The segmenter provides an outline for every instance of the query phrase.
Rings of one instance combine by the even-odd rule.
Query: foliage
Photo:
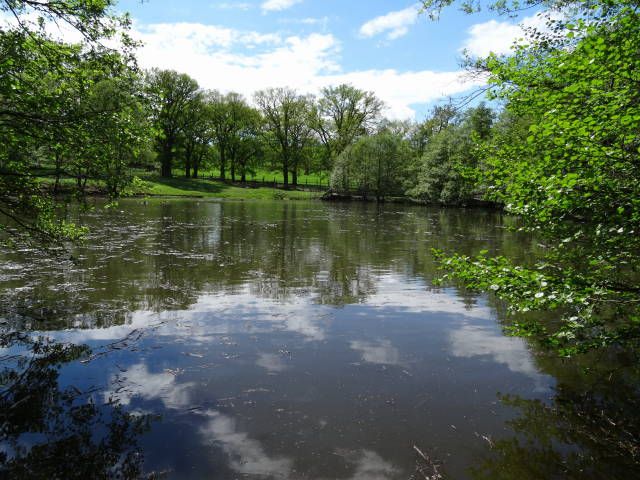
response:
[[[520,311],[535,308],[562,308],[562,325],[554,330],[551,340],[566,354],[611,343],[637,342],[640,331],[640,315],[638,257],[640,250],[640,187],[637,180],[640,174],[640,76],[640,18],[634,8],[617,4],[617,10],[586,6],[591,17],[590,22],[578,17],[574,22],[550,23],[551,35],[567,39],[559,49],[556,42],[536,43],[534,47],[521,46],[508,58],[490,57],[486,62],[496,96],[507,101],[510,113],[531,120],[527,140],[515,143],[502,136],[488,148],[484,173],[486,183],[490,185],[489,198],[504,204],[508,211],[523,217],[525,230],[535,233],[545,245],[547,254],[543,260],[527,268],[512,265],[505,259],[454,257],[449,262],[453,275],[478,288],[490,288]],[[527,330],[547,328],[542,325],[527,325]]]
[[[126,35],[128,17],[116,17],[110,13],[111,1],[70,1],[44,2],[8,0],[0,3],[0,11],[8,12],[15,21],[0,30],[0,154],[0,214],[3,218],[1,225],[18,226],[29,235],[50,240],[80,237],[83,231],[57,217],[53,198],[43,192],[34,170],[39,169],[41,163],[54,163],[57,180],[63,171],[76,178],[80,191],[85,187],[87,177],[97,170],[94,160],[105,160],[111,151],[105,152],[123,139],[97,135],[109,113],[114,114],[109,123],[122,133],[129,129],[129,120],[113,110],[110,104],[108,113],[95,102],[100,82],[131,78],[135,71],[130,51],[133,44]],[[85,43],[81,45],[69,45],[47,36],[47,21],[68,23],[83,35]],[[99,41],[115,36],[118,28],[123,32],[120,53],[103,47]],[[117,182],[111,184],[114,192],[122,186]]]
[[[293,185],[297,185],[297,177],[298,169],[302,162],[302,155],[305,148],[311,139],[310,117],[311,113],[311,98],[299,94],[294,90],[287,88],[273,88],[256,92],[255,100],[262,112],[266,124],[271,134],[268,138],[272,138],[272,145],[279,157],[283,174],[285,187],[289,185],[289,172],[293,173]]]
[[[354,191],[366,197],[371,195],[380,200],[386,197],[401,194],[404,177],[404,169],[412,155],[407,142],[401,136],[395,135],[390,132],[382,132],[375,135],[364,137],[348,148],[338,157],[331,178],[331,187],[333,191],[348,193]]]
[[[365,92],[347,84],[342,84],[336,87],[326,87],[322,89],[321,96],[316,103],[311,118],[312,126],[326,150],[326,165],[331,166],[333,161],[339,155],[360,136],[371,133],[385,104],[371,92]]]
[[[454,120],[450,110],[436,110],[433,117],[425,122],[420,130],[426,141],[420,147],[423,153],[417,175],[417,183],[408,192],[411,196],[432,203],[451,205],[465,204],[480,195],[476,172],[480,167],[478,145],[487,140],[491,134],[494,113],[483,104],[466,112],[460,123]]]
[[[147,73],[146,84],[146,92],[152,115],[152,120],[155,128],[156,140],[160,155],[161,165],[161,176],[171,178],[174,159],[180,138],[188,127],[190,121],[188,112],[193,110],[196,103],[201,101],[201,95],[197,82],[186,74],[181,74],[175,71],[154,69]]]

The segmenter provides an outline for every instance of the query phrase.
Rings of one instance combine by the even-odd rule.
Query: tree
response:
[[[17,225],[24,231],[47,240],[78,237],[83,231],[61,220],[56,214],[54,200],[43,189],[36,172],[40,160],[47,162],[52,156],[57,179],[66,164],[75,164],[86,170],[86,165],[75,147],[85,145],[83,139],[92,138],[93,119],[102,113],[94,110],[83,110],[83,98],[94,85],[106,79],[126,76],[135,71],[131,50],[133,44],[125,33],[130,22],[126,16],[118,17],[111,14],[112,1],[73,1],[63,0],[52,2],[5,0],[0,2],[0,11],[9,13],[10,23],[0,31],[0,154],[0,213],[3,217],[2,224]],[[70,45],[50,38],[46,33],[47,22],[57,22],[69,24],[83,35],[83,45]],[[123,31],[121,52],[102,46],[101,41],[114,37],[118,31]]]
[[[283,174],[285,189],[289,184],[289,173],[293,170],[293,184],[297,185],[297,171],[301,163],[302,151],[311,138],[311,129],[309,125],[309,119],[311,108],[310,98],[297,94],[294,90],[287,88],[261,90],[255,94],[255,99],[264,116],[267,129],[272,133],[280,160]]]
[[[224,95],[216,91],[208,93],[208,101],[211,107],[210,120],[213,130],[213,136],[219,152],[219,163],[220,179],[224,181],[226,177],[227,161],[231,161],[230,167],[232,180],[235,180],[236,159],[233,151],[239,133],[243,128],[243,123],[246,116],[252,114],[248,113],[251,109],[247,104],[243,96],[237,93],[233,92]]]
[[[146,90],[152,113],[152,120],[156,129],[156,140],[159,150],[161,165],[161,176],[169,179],[172,175],[173,162],[178,141],[188,125],[189,120],[188,113],[200,99],[200,92],[197,82],[186,74],[181,74],[175,71],[154,69],[147,73]]]
[[[478,107],[467,110],[460,123],[450,123],[450,119],[443,121],[436,110],[434,117],[424,123],[433,126],[426,143],[422,148],[423,152],[417,176],[417,183],[407,192],[412,196],[428,202],[449,205],[458,205],[467,203],[480,194],[476,170],[481,168],[478,149],[478,144],[487,141],[490,135],[494,117],[493,111],[481,103]]]
[[[402,186],[407,165],[411,156],[411,151],[406,141],[400,136],[384,131],[375,135],[363,137],[354,144],[346,149],[338,158],[331,176],[331,187],[333,191],[349,193],[353,190],[366,197],[373,194],[377,200],[382,201],[386,196],[402,193]]]
[[[331,168],[331,162],[360,136],[371,132],[384,107],[384,103],[371,92],[362,91],[350,85],[344,84],[335,87],[326,87],[322,89],[321,96],[315,106],[312,122],[312,126],[326,149],[327,168]]]
[[[187,178],[197,178],[200,166],[209,152],[213,138],[213,132],[211,126],[211,105],[207,103],[205,95],[202,95],[190,102],[184,112],[185,118],[185,125],[181,137],[181,141],[183,145],[185,176]]]
[[[452,276],[473,287],[493,290],[517,311],[548,309],[561,311],[561,321],[554,325],[531,321],[516,323],[513,330],[521,334],[539,333],[546,343],[567,354],[611,344],[637,344],[640,337],[640,311],[638,275],[638,253],[640,249],[640,187],[637,180],[640,174],[640,92],[637,73],[640,69],[640,18],[634,3],[612,2],[602,5],[578,4],[574,17],[560,22],[549,20],[550,35],[541,33],[531,46],[520,46],[507,58],[492,56],[485,61],[496,96],[506,101],[508,111],[531,120],[526,141],[513,144],[503,137],[490,144],[486,152],[485,182],[491,186],[488,196],[522,218],[525,230],[535,232],[544,244],[547,252],[543,259],[530,266],[515,265],[505,258],[455,256],[446,260]]]
[[[241,182],[246,182],[247,173],[251,172],[253,166],[257,166],[258,156],[261,154],[263,145],[260,136],[263,123],[260,113],[255,109],[245,104],[241,104],[237,110],[237,115],[236,122],[237,128],[232,137],[229,146],[232,162],[232,179],[235,180],[235,175],[238,171],[241,177]]]

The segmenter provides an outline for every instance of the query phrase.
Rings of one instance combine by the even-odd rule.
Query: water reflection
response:
[[[400,365],[400,355],[398,349],[393,346],[389,340],[378,340],[374,342],[370,342],[357,340],[350,342],[351,348],[361,353],[363,361],[371,363],[385,365]]]
[[[540,374],[523,340],[516,338],[507,337],[485,326],[475,325],[464,325],[460,328],[451,332],[450,336],[452,347],[452,354],[458,357],[472,358],[489,356],[493,362],[506,365],[510,371],[526,375],[534,379],[538,390],[545,390],[550,386],[544,382],[545,376]]]
[[[559,373],[567,380],[557,385],[557,393],[550,404],[514,395],[500,397],[502,402],[517,409],[517,416],[508,423],[519,436],[497,441],[492,455],[485,457],[472,470],[475,479],[503,479],[520,478],[530,480],[542,478],[595,479],[609,478],[616,479],[635,478],[640,472],[640,404],[638,386],[638,357],[634,359],[635,364],[627,364],[629,358],[621,361],[632,368],[621,370],[620,358],[613,360],[599,355],[601,364],[594,366],[586,377],[582,366],[573,365]],[[578,388],[571,375],[582,376],[589,388]]]
[[[123,202],[120,210],[98,211],[80,219],[91,225],[93,240],[60,260],[33,252],[4,252],[0,257],[0,318],[6,330],[13,328],[74,345],[88,344],[95,352],[111,344],[108,354],[94,356],[84,365],[71,358],[58,372],[63,386],[92,389],[92,400],[136,415],[159,414],[163,418],[138,440],[144,455],[138,471],[166,471],[168,478],[406,479],[416,472],[416,445],[443,463],[451,478],[490,478],[508,471],[527,478],[525,471],[561,476],[556,467],[536,465],[549,459],[548,451],[527,457],[512,435],[537,435],[544,430],[533,420],[540,415],[553,425],[590,429],[583,412],[572,416],[557,405],[585,405],[580,396],[595,389],[604,412],[616,390],[597,390],[575,368],[549,358],[520,339],[504,337],[499,322],[504,320],[503,308],[490,298],[455,288],[436,289],[430,285],[436,270],[430,248],[444,247],[470,253],[486,249],[523,260],[536,254],[534,241],[503,229],[508,220],[493,212],[362,205],[339,206],[316,203],[264,203],[132,200]],[[590,452],[593,448],[580,437],[563,436],[568,451]],[[631,404],[623,404],[619,414],[606,416],[620,423]],[[562,441],[533,440],[533,445],[562,445]],[[500,402],[497,391],[520,400]],[[618,360],[610,359],[610,367],[628,371]],[[133,347],[120,339],[140,338]],[[627,397],[635,399],[639,392],[627,390]],[[599,362],[589,358],[583,368]]]
[[[3,355],[0,359],[2,365],[0,375],[0,478],[23,479],[57,478],[74,479],[97,478],[149,478],[143,472],[143,457],[138,446],[138,437],[150,427],[148,416],[128,414],[113,398],[107,398],[104,403],[95,403],[91,390],[83,391],[74,386],[60,385],[59,368],[86,356],[88,352],[85,347],[53,342],[42,339],[34,340],[21,334],[4,334],[2,338]]]

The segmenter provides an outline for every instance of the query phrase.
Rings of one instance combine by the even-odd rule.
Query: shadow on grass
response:
[[[161,187],[163,186],[190,192],[203,194],[219,195],[233,188],[233,187],[222,182],[207,179],[173,178],[165,178],[158,176],[150,176],[145,179]]]

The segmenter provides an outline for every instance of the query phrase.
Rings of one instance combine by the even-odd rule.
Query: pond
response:
[[[606,478],[619,478],[637,470],[638,397],[637,360],[632,352],[607,352],[565,361],[544,353],[534,342],[508,336],[502,331],[512,319],[493,297],[449,286],[433,287],[438,272],[432,248],[474,254],[483,249],[526,262],[541,248],[533,238],[512,231],[513,220],[493,211],[364,204],[325,204],[321,202],[236,202],[165,199],[129,199],[112,208],[76,214],[90,229],[88,242],[67,251],[7,250],[0,257],[0,317],[4,331],[23,332],[4,341],[0,354],[3,363],[1,475],[13,478],[136,478],[153,473],[161,478],[338,479],[482,478]],[[91,351],[69,347],[86,344]]]

